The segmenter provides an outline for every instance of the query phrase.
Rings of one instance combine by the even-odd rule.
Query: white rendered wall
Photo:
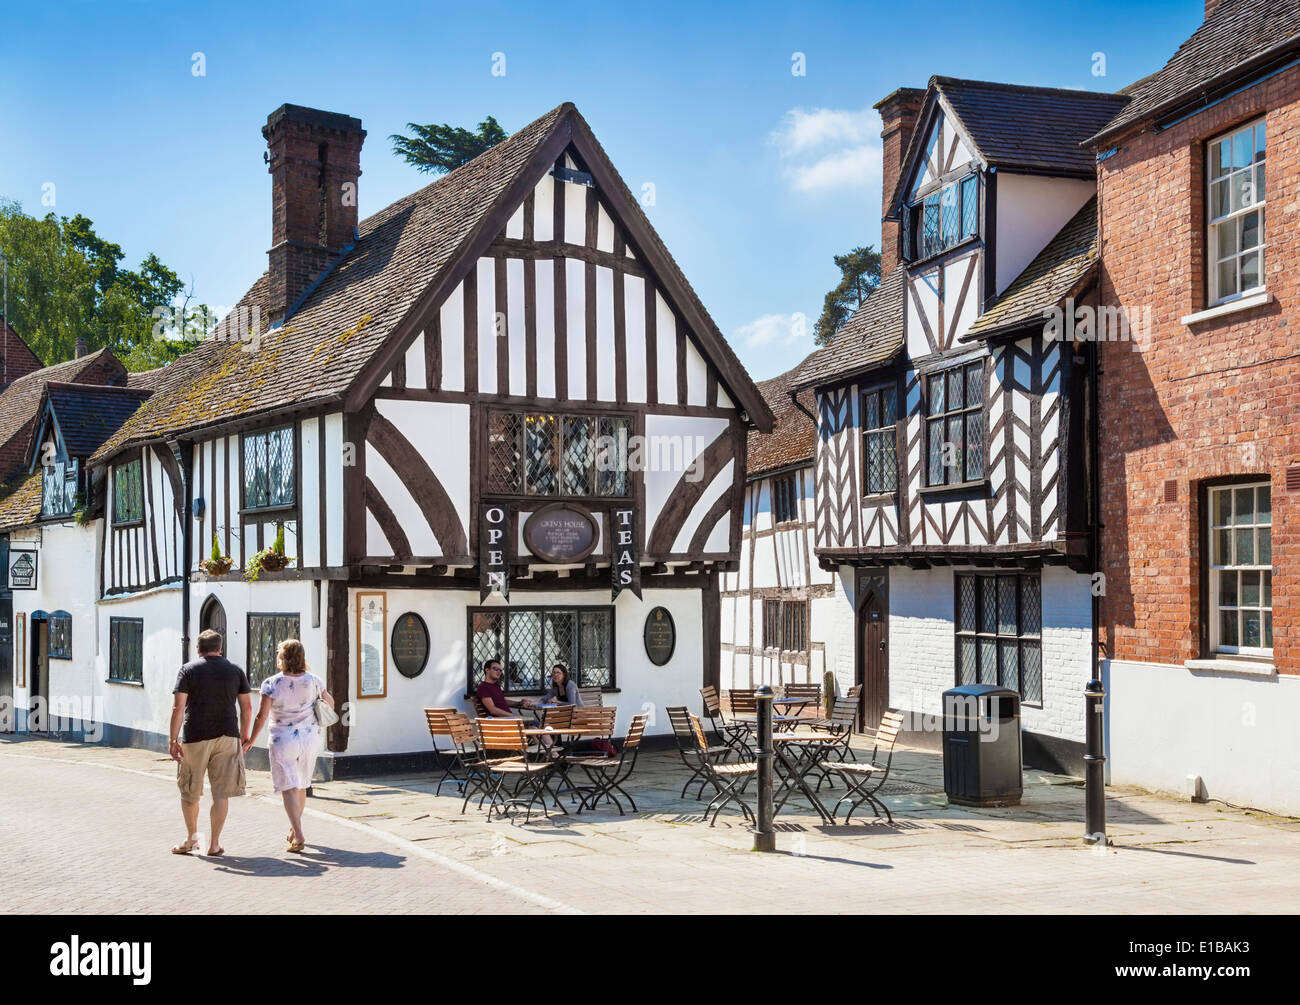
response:
[[[1095,181],[1088,179],[1054,178],[998,172],[997,176],[996,233],[996,292],[1000,295],[1096,191]]]
[[[1183,666],[1110,660],[1102,662],[1106,692],[1108,782],[1183,793],[1187,775],[1199,775],[1208,798],[1300,817],[1300,677],[1293,676],[1251,676],[1186,670]]]

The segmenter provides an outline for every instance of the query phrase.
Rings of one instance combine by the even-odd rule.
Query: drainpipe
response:
[[[1099,627],[1101,603],[1096,576],[1101,570],[1100,537],[1101,526],[1099,500],[1100,496],[1099,379],[1101,372],[1099,364],[1100,341],[1089,346],[1089,440],[1092,453],[1090,479],[1089,522],[1089,538],[1094,576],[1092,585],[1091,662],[1091,678],[1085,686],[1085,842],[1103,847],[1107,844],[1104,781],[1104,751],[1105,729],[1104,706],[1105,692],[1101,674]],[[1098,303],[1101,295],[1099,282]]]
[[[183,501],[182,518],[182,571],[181,612],[182,629],[181,636],[182,664],[190,662],[191,646],[190,629],[191,595],[190,569],[193,556],[193,442],[184,439],[172,447],[181,468]]]
[[[814,431],[817,431],[817,419],[803,404],[798,398],[799,391],[796,390],[787,392],[794,405],[809,418],[813,425]]]

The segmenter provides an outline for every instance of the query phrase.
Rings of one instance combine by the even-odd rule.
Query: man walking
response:
[[[231,796],[242,796],[245,791],[245,770],[241,746],[249,737],[251,714],[250,685],[245,671],[222,657],[223,638],[220,633],[206,629],[197,639],[199,658],[181,667],[176,683],[170,729],[170,756],[178,763],[177,778],[187,835],[186,841],[172,848],[173,854],[190,854],[198,844],[198,818],[205,773],[211,784],[210,836],[207,855],[218,856],[224,853],[219,841]],[[235,715],[236,702],[239,708],[238,724]]]

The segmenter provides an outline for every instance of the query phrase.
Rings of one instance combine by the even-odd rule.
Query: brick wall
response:
[[[1103,608],[1104,637],[1110,657],[1127,660],[1174,664],[1200,656],[1200,563],[1204,554],[1197,497],[1202,480],[1226,476],[1264,476],[1272,482],[1274,662],[1279,673],[1300,674],[1300,572],[1300,494],[1285,491],[1285,468],[1300,461],[1300,346],[1290,325],[1298,295],[1295,244],[1300,178],[1300,69],[1293,68],[1165,130],[1121,138],[1117,153],[1099,165],[1103,304],[1152,309],[1149,342],[1140,352],[1124,342],[1103,344],[1101,389],[1102,561],[1107,580]],[[1260,115],[1266,116],[1267,153],[1265,283],[1274,303],[1189,326],[1178,319],[1207,306],[1204,273],[1204,142]],[[1165,502],[1165,480],[1176,480],[1177,501]]]

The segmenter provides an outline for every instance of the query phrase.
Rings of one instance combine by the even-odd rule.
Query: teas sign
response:
[[[553,564],[570,564],[583,561],[595,548],[598,542],[598,525],[590,513],[576,507],[563,504],[553,504],[534,511],[525,522],[523,534],[524,541],[530,552],[545,562]]]
[[[8,585],[11,590],[37,590],[38,556],[36,550],[17,550],[11,545],[9,554],[8,573]]]
[[[668,663],[674,652],[676,639],[675,626],[670,612],[662,606],[657,606],[651,610],[647,616],[644,629],[644,644],[647,657],[656,666],[663,666]]]
[[[611,510],[610,517],[613,546],[611,568],[611,586],[612,598],[616,600],[622,590],[629,590],[640,600],[641,594],[640,566],[636,545],[635,511],[629,508]]]

